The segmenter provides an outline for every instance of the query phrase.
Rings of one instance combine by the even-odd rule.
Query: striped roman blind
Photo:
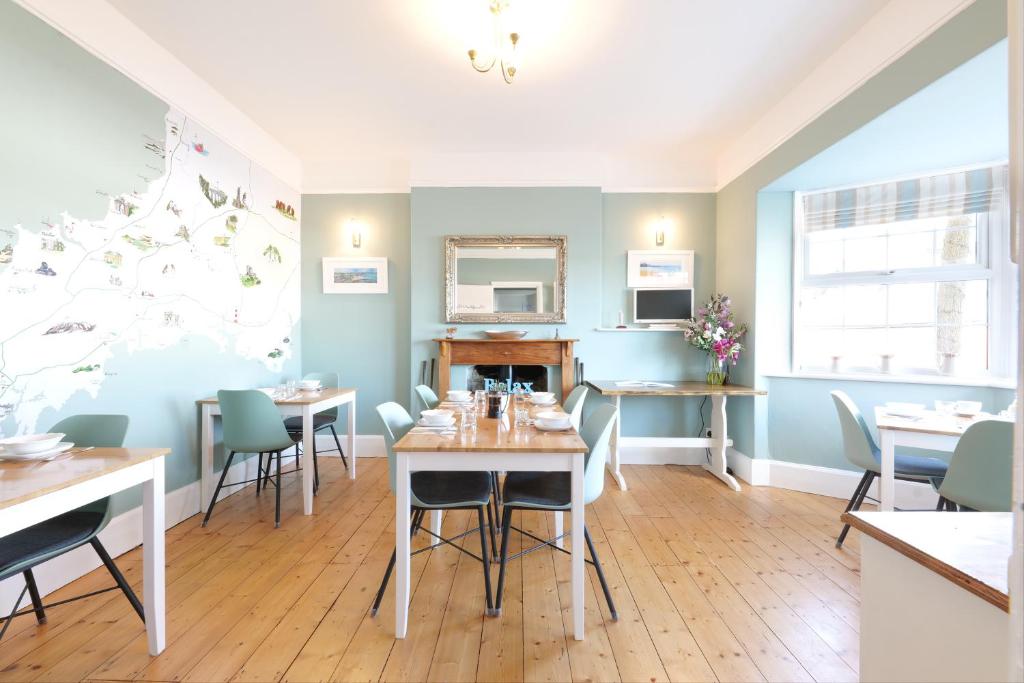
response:
[[[925,218],[987,212],[997,208],[1005,193],[1007,173],[1007,165],[1001,165],[906,180],[803,195],[804,231],[809,232]]]

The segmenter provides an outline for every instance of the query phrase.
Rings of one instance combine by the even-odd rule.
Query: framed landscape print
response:
[[[628,250],[627,255],[627,288],[693,288],[693,272],[694,254],[692,250]]]
[[[322,259],[323,265],[323,292],[327,294],[388,293],[388,265],[386,257],[326,257]]]

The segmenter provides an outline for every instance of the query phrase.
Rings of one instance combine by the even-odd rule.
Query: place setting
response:
[[[60,433],[41,434],[17,436],[0,440],[0,460],[11,462],[47,462],[62,456],[91,450],[91,447],[74,449],[75,443],[68,441],[62,441],[66,434]]]

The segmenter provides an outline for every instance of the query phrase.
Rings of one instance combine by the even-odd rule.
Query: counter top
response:
[[[855,512],[842,514],[842,521],[958,585],[1004,611],[1009,611],[1007,572],[1012,540],[1012,514],[975,512]]]

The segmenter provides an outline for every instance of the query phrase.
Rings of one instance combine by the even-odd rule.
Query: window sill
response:
[[[931,385],[984,387],[1006,389],[1016,389],[1016,382],[1010,379],[991,377],[963,377],[931,375],[893,375],[862,373],[837,373],[801,371],[797,372],[780,372],[766,373],[762,376],[770,378],[827,380],[840,381],[853,381],[910,384],[927,384]]]

